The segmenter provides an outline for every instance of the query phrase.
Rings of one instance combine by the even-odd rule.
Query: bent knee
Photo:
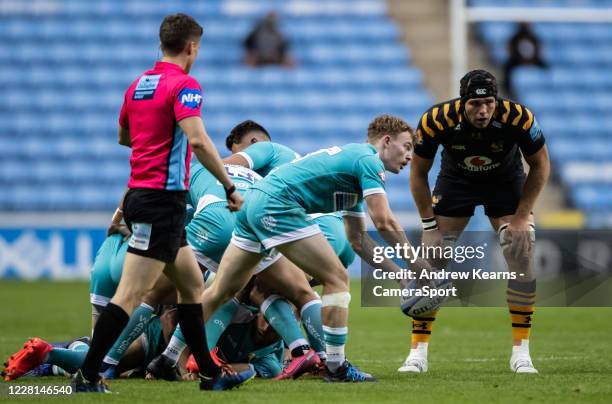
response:
[[[338,290],[344,290],[348,289],[349,278],[348,271],[341,265],[326,273],[323,279],[320,280],[324,287],[329,287]]]

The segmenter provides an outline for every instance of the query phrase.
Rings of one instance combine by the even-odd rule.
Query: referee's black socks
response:
[[[109,303],[103,311],[96,323],[94,330],[90,347],[84,362],[81,368],[83,376],[90,382],[96,382],[100,378],[98,374],[104,357],[111,348],[129,321],[129,315],[119,306]]]
[[[207,346],[207,342],[204,326],[202,306],[199,304],[178,304],[178,320],[184,337],[187,344],[190,349],[199,368],[199,373],[207,377],[213,378],[220,374],[221,370],[214,362],[211,357]]]

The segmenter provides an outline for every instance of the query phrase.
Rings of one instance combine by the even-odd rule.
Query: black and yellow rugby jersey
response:
[[[499,99],[493,116],[488,126],[483,129],[473,127],[464,115],[460,100],[459,98],[435,105],[422,115],[416,133],[417,139],[414,151],[421,158],[434,159],[439,144],[443,146],[441,170],[440,175],[461,178],[472,181],[498,181],[508,180],[518,175],[524,175],[520,153],[528,157],[540,150],[545,142],[544,136],[532,112],[524,106],[508,99]]]

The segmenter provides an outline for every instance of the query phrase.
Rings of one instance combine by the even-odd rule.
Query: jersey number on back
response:
[[[301,161],[308,158],[319,154],[326,153],[331,156],[332,156],[341,152],[342,150],[339,146],[335,146],[326,149],[322,149],[314,152],[309,153],[302,157],[299,157],[293,160],[292,163],[299,161]]]

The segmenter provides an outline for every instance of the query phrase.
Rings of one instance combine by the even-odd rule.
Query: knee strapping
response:
[[[328,307],[333,306],[343,308],[348,308],[351,300],[351,296],[349,292],[340,292],[336,293],[327,294],[322,296],[322,307]]]
[[[498,231],[499,241],[503,251],[505,251],[510,247],[512,243],[512,239],[511,234],[508,233],[508,228],[509,224],[505,223],[499,227]],[[531,246],[533,246],[535,242],[535,224],[530,222],[528,231],[529,235],[529,241]]]
[[[454,247],[457,241],[457,236],[453,234],[447,234],[442,237],[442,246],[445,247]]]

